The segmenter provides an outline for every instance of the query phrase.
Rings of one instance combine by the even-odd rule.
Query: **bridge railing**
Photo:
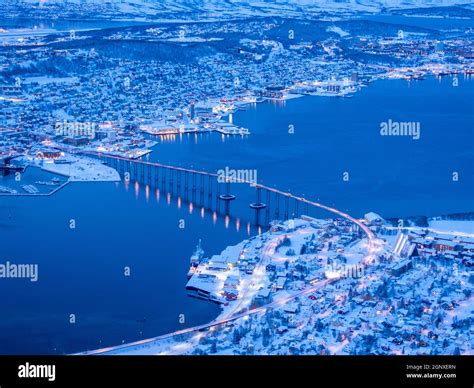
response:
[[[184,193],[189,192],[189,180],[191,174],[191,190],[194,193],[198,191],[202,194],[206,191],[218,204],[221,199],[225,204],[228,212],[229,201],[225,201],[225,196],[220,195],[223,190],[226,196],[230,196],[230,181],[218,182],[219,174],[159,163],[121,157],[112,155],[88,152],[88,155],[95,156],[111,165],[122,175],[128,172],[131,179],[140,180],[145,184],[156,184],[168,189],[179,191],[184,183]],[[322,210],[336,216],[347,220],[359,227],[369,240],[375,239],[373,232],[361,221],[340,210],[300,196],[258,183],[238,178],[234,178],[231,183],[241,183],[255,189],[256,201],[249,204],[254,210],[257,216],[257,223],[259,223],[259,213],[264,210],[267,214],[267,222],[269,217],[269,204],[262,202],[262,196],[271,199],[270,195],[274,194],[274,199],[276,210],[274,214],[283,215],[283,219],[289,219],[290,215],[297,217],[302,214],[303,208],[307,211],[311,208]],[[294,209],[291,213],[289,199],[294,201]],[[284,207],[280,210],[280,197],[284,200]]]

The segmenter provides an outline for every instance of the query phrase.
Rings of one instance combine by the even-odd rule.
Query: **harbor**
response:
[[[222,278],[235,270],[218,258],[219,252],[265,232],[272,220],[295,219],[303,214],[319,219],[328,219],[327,214],[308,214],[304,203],[268,190],[258,191],[248,185],[232,183],[228,192],[225,184],[217,184],[214,175],[210,191],[208,176],[202,183],[200,171],[215,174],[221,169],[257,170],[259,182],[302,198],[312,198],[360,218],[366,213],[368,199],[371,209],[388,218],[414,214],[436,215],[469,210],[472,206],[470,173],[454,185],[449,167],[454,163],[468,172],[469,165],[463,162],[470,139],[472,80],[460,78],[459,88],[453,88],[450,76],[409,83],[405,79],[375,81],[349,98],[307,96],[286,100],[263,101],[232,113],[232,124],[251,131],[251,136],[222,136],[208,132],[184,134],[172,140],[159,137],[154,145],[146,144],[140,136],[129,142],[123,140],[135,130],[115,128],[119,138],[114,141],[109,129],[101,133],[104,152],[119,152],[119,157],[137,162],[107,160],[103,165],[117,172],[119,180],[94,181],[85,164],[76,164],[86,170],[76,170],[73,163],[63,163],[61,152],[70,153],[73,146],[58,150],[42,144],[31,155],[45,164],[50,172],[30,166],[19,183],[14,180],[15,174],[0,178],[0,185],[16,190],[21,196],[1,196],[1,256],[17,260],[28,258],[39,263],[43,276],[33,293],[24,284],[0,285],[0,291],[11,294],[15,303],[6,307],[2,341],[5,352],[63,354],[141,340],[200,324],[206,325],[222,313],[221,307],[242,295],[242,280]],[[422,133],[420,142],[402,138],[384,138],[378,134],[380,122],[411,108],[428,131]],[[215,286],[210,283],[198,293],[199,298],[190,298],[186,276],[191,269],[190,257],[200,239],[204,259],[214,260],[212,269],[201,267],[202,273],[216,276]],[[44,199],[28,194],[20,185],[33,185],[40,190],[57,188],[52,179],[68,180],[68,173],[82,179],[69,183],[53,197]],[[237,259],[241,279],[258,270],[254,255],[240,259],[240,248],[231,257]],[[71,332],[68,317],[75,311],[79,322]],[[202,285],[193,275],[189,284],[200,290]],[[418,153],[421,142],[433,152]],[[457,136],[449,136],[452,124],[458,128]],[[235,195],[236,200],[226,201],[218,196]],[[67,224],[73,218],[77,223],[76,229],[70,229]],[[137,158],[132,157],[146,149],[153,151]],[[131,277],[123,276],[125,266],[131,269]],[[397,155],[401,146],[406,152],[403,159]],[[281,279],[276,285],[280,291],[286,286]],[[344,171],[349,173],[350,181],[342,180]],[[434,185],[442,195],[432,196]],[[31,237],[29,244],[23,244],[25,234]],[[423,171],[424,181],[418,179],[417,171]],[[179,323],[180,313],[185,315],[185,323]],[[54,249],[44,241],[51,241],[54,235]],[[186,223],[182,230],[178,226],[181,219]],[[294,134],[289,134],[289,124],[294,126]],[[85,151],[86,160],[94,158]],[[452,123],[444,119],[449,113]],[[36,325],[30,324],[33,315]],[[404,183],[398,184],[401,175]]]
[[[64,188],[69,182],[68,180],[61,176],[53,174],[35,167],[30,167],[21,171],[23,171],[20,176],[11,174],[1,177],[0,182],[0,196],[37,197],[51,196]]]

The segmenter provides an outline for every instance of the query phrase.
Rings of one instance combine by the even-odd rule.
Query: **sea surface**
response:
[[[230,244],[234,244],[258,232],[255,224],[239,214],[254,198],[254,191],[245,192],[244,187],[230,187],[238,195],[229,218],[180,199],[167,197],[164,192],[132,182],[128,185],[121,183],[71,183],[51,197],[0,197],[0,262],[39,264],[39,278],[36,283],[25,279],[4,279],[0,281],[2,304],[0,315],[0,354],[65,354],[137,340],[209,321],[218,315],[218,305],[187,297],[185,289],[189,258],[200,238],[207,256],[217,254]],[[278,103],[265,102],[234,113],[231,119],[235,124],[250,128],[251,136],[230,137],[213,134],[184,136],[160,142],[147,159],[214,172],[224,168],[256,170],[259,182],[311,198],[358,216],[370,211],[378,212],[384,217],[399,217],[422,214],[429,216],[474,210],[474,169],[473,156],[474,136],[473,81],[460,77],[458,87],[453,86],[451,77],[412,82],[397,80],[377,81],[349,98],[323,97],[305,97]],[[389,120],[420,123],[420,139],[380,135],[380,124]],[[460,179],[453,181],[453,172],[457,172]],[[185,323],[180,323],[180,314],[185,316]],[[343,179],[345,171],[350,175],[348,180]],[[74,219],[75,229],[69,228]],[[125,276],[128,267],[131,276]]]
[[[283,102],[267,102],[251,106],[244,112],[238,111],[229,118],[234,124],[248,128],[252,134],[243,138],[217,135],[189,136],[178,137],[176,141],[163,140],[149,157],[150,161],[156,161],[215,172],[224,168],[256,171],[259,182],[346,210],[356,216],[362,216],[369,211],[374,211],[387,218],[420,215],[432,216],[474,210],[474,80],[460,75],[457,87],[453,86],[453,77],[434,78],[409,82],[405,80],[381,80],[364,87],[351,98],[308,96]],[[390,121],[401,123],[413,123],[420,128],[419,140],[409,136],[381,136],[381,125]]]

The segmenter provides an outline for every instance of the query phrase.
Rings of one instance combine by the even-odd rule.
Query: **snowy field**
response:
[[[110,182],[121,181],[120,176],[116,170],[102,164],[100,161],[83,157],[79,158],[74,156],[67,156],[66,160],[69,163],[56,163],[52,161],[46,161],[35,159],[33,160],[33,164],[46,171],[69,177],[70,181]]]

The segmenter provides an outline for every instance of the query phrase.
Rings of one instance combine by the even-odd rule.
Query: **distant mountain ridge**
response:
[[[87,15],[91,17],[133,17],[154,18],[165,17],[180,18],[180,14],[186,18],[201,15],[207,15],[208,17],[231,16],[241,17],[250,16],[277,15],[287,16],[321,14],[330,14],[364,12],[379,12],[387,10],[396,10],[412,8],[446,7],[451,6],[472,4],[472,0],[261,0],[257,1],[247,0],[3,0],[7,11],[14,12],[17,8],[26,11],[29,16],[36,13],[42,15],[46,13],[56,11],[61,14]]]

